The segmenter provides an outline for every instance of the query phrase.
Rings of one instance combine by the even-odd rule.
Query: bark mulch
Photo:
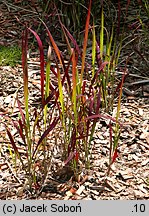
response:
[[[16,166],[15,168],[12,157],[10,153],[12,149],[5,130],[4,123],[8,125],[11,124],[10,117],[14,119],[18,116],[18,110],[16,102],[16,94],[23,103],[23,89],[22,70],[19,64],[15,69],[8,66],[4,66],[0,68],[0,151],[1,155],[0,160],[0,199],[77,199],[89,200],[108,199],[112,200],[121,199],[149,199],[149,98],[142,95],[147,95],[147,91],[142,93],[137,96],[133,95],[129,96],[124,93],[121,108],[121,121],[123,124],[122,131],[120,137],[118,152],[118,157],[113,165],[109,176],[106,175],[108,166],[109,144],[109,130],[106,121],[100,119],[97,125],[96,130],[92,144],[92,161],[90,170],[85,170],[82,165],[82,173],[80,173],[80,181],[77,182],[73,180],[73,172],[69,167],[65,167],[58,169],[62,163],[60,156],[60,148],[58,143],[57,147],[53,147],[55,144],[53,133],[49,134],[49,150],[54,152],[53,158],[51,165],[47,164],[49,171],[46,180],[43,185],[42,190],[38,193],[32,194],[27,190],[24,172],[21,167]],[[29,67],[30,112],[33,112],[34,107],[38,107],[40,95],[40,87],[39,66],[32,61]],[[19,150],[22,156],[25,154],[25,150],[15,130],[11,127],[13,134],[18,142]],[[57,134],[60,133],[58,128]],[[54,169],[50,168],[55,165]]]

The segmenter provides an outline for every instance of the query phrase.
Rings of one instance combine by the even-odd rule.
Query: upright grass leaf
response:
[[[52,36],[47,26],[43,21],[43,20],[40,19],[43,24],[45,27],[49,37],[51,43],[58,58],[61,65],[63,69],[65,68],[64,63],[61,56],[60,51]]]
[[[47,55],[47,59],[46,72],[46,76],[45,91],[45,100],[49,97],[49,89],[50,77],[50,73],[51,59],[51,53],[52,49],[51,51],[51,46],[49,46]],[[45,101],[44,102],[44,127],[46,131],[47,112],[47,103],[45,106]]]
[[[100,36],[100,58],[103,59],[103,53],[104,39],[104,17],[103,6],[102,4],[101,11],[101,23]]]
[[[99,113],[100,106],[101,100],[100,88],[97,93],[97,98],[96,107],[95,114],[98,115]],[[93,123],[90,135],[89,144],[89,148],[93,137],[93,135],[94,133],[97,120],[96,117],[93,122]]]
[[[23,72],[24,88],[24,94],[25,106],[27,126],[29,126],[29,119],[28,104],[28,72],[27,61],[27,57],[28,41],[28,32],[27,27],[23,33],[22,42],[22,64]]]
[[[28,30],[27,27],[23,33],[22,42],[22,62],[23,72],[24,88],[24,94],[25,108],[25,121],[24,119],[25,127],[25,133],[27,141],[28,149],[28,157],[29,155],[28,159],[29,161],[27,162],[31,161],[31,139],[30,122],[29,114],[28,101],[28,75],[27,58],[28,41]],[[22,111],[21,106],[19,107],[20,109],[22,114],[22,118],[24,118],[23,116],[23,112]],[[30,166],[29,169],[30,171]]]
[[[100,46],[98,42],[96,42],[96,60],[98,68],[100,68],[100,66],[102,63],[101,57],[100,54]]]
[[[85,65],[85,60],[87,45],[88,37],[89,27],[90,17],[91,9],[91,5],[92,1],[90,0],[89,3],[88,13],[87,16],[85,28],[85,32],[83,46],[82,60],[81,71],[80,80],[80,84],[82,87],[83,76]]]
[[[76,40],[75,39],[65,26],[63,26],[63,28],[66,32],[68,36],[72,42],[79,55],[81,55],[81,51],[78,45]]]
[[[113,155],[111,163],[113,163],[117,157],[118,155],[117,153],[118,143],[120,136],[120,125],[118,121],[119,121],[120,113],[121,104],[122,90],[123,85],[125,77],[126,75],[124,70],[124,73],[122,77],[122,80],[119,86],[119,96],[117,108],[116,119],[116,123],[114,133],[115,133],[114,136],[113,151]]]
[[[118,120],[120,116],[121,100],[122,95],[122,91],[123,87],[122,89],[124,81],[126,74],[124,70],[124,73],[122,77],[122,81],[120,83],[119,89],[120,93],[119,91],[119,96],[117,108],[116,120],[118,121]]]
[[[20,116],[22,119],[22,123],[24,127],[26,127],[26,123],[25,116],[21,107],[21,104],[18,98],[17,99],[17,104],[19,109],[20,115]]]
[[[72,51],[71,48],[71,46],[68,39],[66,32],[69,34],[69,32],[66,28],[62,23],[60,17],[58,13],[58,11],[57,11],[59,22],[61,26],[61,28],[63,32],[67,45],[70,55]]]
[[[45,101],[44,94],[44,52],[42,42],[40,38],[36,32],[29,28],[27,29],[31,30],[29,31],[33,33],[37,41],[40,53],[40,71],[41,75],[40,73],[41,77],[40,75],[41,83],[41,91],[42,103],[42,107],[44,104],[44,99]]]
[[[64,75],[62,81],[62,85],[64,85],[65,77],[66,77],[69,90],[70,93],[71,91],[71,84],[69,72],[70,65],[72,61],[72,53],[71,56],[68,62],[68,64],[64,72]]]
[[[110,140],[110,144],[109,157],[109,166],[110,166],[112,159],[112,140],[113,142],[112,137],[112,125],[110,120],[109,126],[109,130]]]
[[[45,96],[45,100],[49,95],[49,89],[50,75],[51,61],[51,54],[52,50],[51,46],[49,46],[47,55],[47,59],[46,72],[46,81]]]
[[[61,79],[60,71],[58,65],[57,66],[57,72],[58,82],[59,96],[59,101],[61,105],[62,112],[61,115],[62,125],[65,131],[66,131],[65,124],[65,108],[64,104],[63,89]]]
[[[93,37],[92,42],[92,79],[94,77],[95,73],[95,67],[96,53],[96,36],[94,22],[93,24],[92,37]]]
[[[112,160],[112,162],[113,164],[118,156],[118,152],[117,148],[116,148],[113,155]]]
[[[92,84],[96,83],[98,81],[98,77],[101,72],[102,74],[102,71],[109,62],[103,62],[100,66],[98,70],[96,72],[92,80],[91,81]]]
[[[78,119],[77,116],[77,100],[76,102],[77,96],[77,83],[76,79],[77,77],[76,73],[77,75],[76,66],[75,51],[73,51],[72,56],[72,82],[73,86],[72,93],[72,101],[73,105],[74,119],[75,127],[77,124]]]
[[[107,50],[106,54],[105,61],[108,61],[109,62],[108,67],[108,72],[107,70],[109,80],[111,80],[110,73],[111,71],[110,70],[112,62],[111,61],[111,49],[113,40],[114,26],[112,26],[112,28],[110,36],[110,40],[108,41],[107,39]]]

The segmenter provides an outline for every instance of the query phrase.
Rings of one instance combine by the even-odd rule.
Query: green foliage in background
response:
[[[17,66],[15,65],[21,62],[21,49],[17,46],[9,46],[11,47],[0,46],[0,66],[13,66],[11,67]]]

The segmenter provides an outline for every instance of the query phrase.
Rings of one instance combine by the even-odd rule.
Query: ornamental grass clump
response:
[[[62,156],[65,165],[73,166],[75,173],[79,174],[81,164],[87,168],[90,168],[91,154],[92,147],[91,144],[95,130],[96,124],[101,117],[115,123],[114,134],[112,129],[110,130],[112,146],[110,153],[110,163],[116,159],[116,155],[120,130],[119,121],[120,105],[122,93],[123,77],[117,87],[115,87],[115,76],[114,71],[120,52],[121,43],[117,50],[113,34],[113,29],[108,41],[107,42],[107,52],[105,56],[103,54],[103,47],[105,35],[104,36],[103,7],[101,14],[101,23],[100,44],[97,43],[95,30],[95,26],[90,26],[91,2],[90,0],[84,33],[84,37],[82,49],[80,48],[75,39],[65,26],[62,23],[59,16],[60,24],[66,41],[70,57],[67,63],[64,62],[64,59],[49,30],[44,22],[42,21],[47,31],[50,41],[50,43],[57,58],[55,58],[55,72],[57,79],[57,94],[58,100],[57,107],[59,111],[60,120],[63,133],[62,146],[63,152]],[[102,114],[102,111],[112,110],[114,101],[114,97],[110,97],[108,90],[109,82],[114,82],[111,86],[111,92],[115,94],[119,95],[117,110],[117,115],[113,118],[107,114]],[[89,32],[92,36],[92,59],[91,66],[86,60]],[[112,136],[116,136],[113,141]],[[54,71],[51,67],[52,71]]]
[[[59,19],[64,37],[66,41],[69,55],[69,59],[65,63],[64,58],[55,41],[50,31],[44,21],[40,20],[45,28],[49,41],[49,47],[47,61],[45,64],[44,53],[42,42],[38,34],[29,27],[23,32],[22,47],[22,60],[24,87],[24,110],[18,98],[17,99],[18,108],[20,113],[17,120],[12,120],[12,124],[16,129],[25,147],[25,155],[27,162],[22,158],[15,140],[8,126],[6,126],[7,133],[16,155],[26,173],[30,190],[31,192],[34,186],[38,190],[46,178],[51,162],[52,150],[47,151],[47,145],[50,145],[50,140],[48,137],[50,132],[55,133],[57,126],[59,126],[61,133],[61,137],[57,137],[54,144],[61,147],[60,152],[63,166],[72,166],[76,178],[83,167],[90,169],[92,150],[93,152],[92,143],[93,137],[96,129],[96,125],[100,119],[108,120],[109,124],[110,149],[109,152],[109,165],[108,174],[111,165],[117,157],[118,142],[120,134],[120,125],[119,121],[120,115],[120,108],[122,93],[122,88],[125,76],[124,74],[121,81],[116,85],[114,71],[118,60],[121,44],[117,49],[114,37],[114,26],[112,28],[107,41],[103,41],[106,37],[104,34],[104,19],[103,6],[101,12],[100,43],[97,42],[95,25],[90,26],[91,6],[91,0],[90,1],[86,21],[82,49],[77,43],[75,39],[72,35]],[[28,48],[28,36],[29,32],[33,34],[38,44],[40,56],[40,72],[41,104],[40,112],[36,108],[33,115],[30,111],[29,99],[27,54]],[[89,34],[91,35],[92,41],[91,63],[86,61]],[[118,102],[116,116],[112,117],[109,112],[113,110],[114,95],[118,95]],[[36,167],[41,171],[41,180],[39,180],[38,175],[36,171]],[[106,42],[106,54],[104,52],[104,42]],[[54,59],[51,65],[51,55],[53,55]],[[32,114],[34,117],[34,122],[30,120]],[[49,106],[50,102],[53,106]],[[110,94],[109,91],[109,84],[110,86]]]
[[[40,174],[42,178],[41,184],[45,179],[48,171],[48,167],[50,164],[51,154],[47,150],[46,144],[47,140],[47,135],[53,130],[57,123],[60,117],[54,117],[52,113],[47,113],[47,107],[46,100],[49,96],[49,85],[45,84],[45,68],[44,70],[45,65],[43,48],[42,43],[38,35],[34,31],[29,28],[25,28],[27,29],[23,32],[22,45],[22,62],[24,86],[24,109],[20,101],[17,96],[17,103],[19,110],[18,120],[11,119],[13,128],[15,128],[21,139],[21,141],[25,147],[25,155],[22,156],[19,150],[17,143],[8,126],[6,124],[6,130],[11,143],[14,150],[15,158],[19,160],[24,171],[25,171],[30,191],[32,191],[33,186],[37,189],[41,186],[37,184],[37,178],[38,176],[36,170],[40,171]],[[37,40],[39,48],[40,54],[40,76],[41,80],[40,84],[41,88],[41,110],[34,109],[34,113],[31,113],[29,102],[28,73],[27,53],[28,49],[28,33],[29,31],[34,34],[34,35]],[[49,81],[50,61],[48,60],[46,67],[46,83],[50,82]],[[40,161],[39,154],[41,153],[42,162]],[[35,122],[31,121],[32,116]],[[43,167],[40,169],[42,163]],[[37,137],[39,137],[37,141]]]

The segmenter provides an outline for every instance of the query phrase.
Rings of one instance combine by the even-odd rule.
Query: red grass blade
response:
[[[40,38],[36,32],[29,28],[28,28],[34,35],[38,43],[38,45],[40,53],[40,67],[41,77],[40,75],[41,79],[41,92],[42,102],[42,106],[44,103],[44,98],[45,100],[44,95],[44,52],[42,42]]]
[[[91,9],[91,5],[92,1],[90,0],[89,5],[89,6],[86,22],[85,29],[85,33],[83,47],[82,60],[81,73],[80,82],[82,85],[83,75],[83,74],[85,66],[85,60],[87,45],[88,37],[89,27],[90,17]]]
[[[109,164],[111,164],[112,152],[112,127],[111,122],[110,120],[109,127],[109,133],[110,143],[109,156]]]
[[[95,110],[96,116],[99,112],[101,101],[101,99],[100,88],[97,95],[97,101],[96,108],[96,112]]]
[[[64,75],[62,81],[62,86],[64,84],[65,78],[66,77],[69,88],[70,92],[71,90],[71,83],[69,73],[69,68],[72,60],[72,56],[73,56],[72,54],[69,60],[68,65],[65,70],[64,73]]]
[[[101,64],[98,70],[95,74],[92,80],[92,85],[94,83],[97,78],[99,74],[109,62],[106,61],[106,62],[101,63]]]
[[[102,61],[100,53],[100,48],[98,43],[96,41],[96,59],[98,67],[99,69],[100,67],[100,66],[102,63]]]
[[[65,68],[65,65],[63,60],[59,49],[52,36],[46,24],[41,20],[46,29],[50,40],[56,54],[59,60],[59,61],[63,68]]]
[[[87,120],[99,118],[108,119],[114,122],[120,123],[118,124],[121,126],[123,125],[114,118],[110,116],[106,116],[101,114],[95,115],[97,114],[92,114],[94,115],[89,116],[84,119],[86,121]]]
[[[42,135],[38,142],[36,147],[33,153],[33,157],[32,155],[33,158],[39,146],[42,142],[44,139],[49,133],[56,125],[60,118],[58,117],[59,118],[55,118],[48,128]]]
[[[77,42],[71,34],[67,29],[65,26],[63,26],[68,35],[68,36],[74,45],[74,46],[77,51],[79,55],[81,55],[81,51],[77,43]]]
[[[26,125],[25,117],[23,111],[21,107],[20,101],[19,101],[17,97],[17,102],[20,114],[21,114],[22,121],[24,125],[25,128]]]
[[[114,152],[114,154],[112,158],[112,162],[113,164],[118,156],[118,154],[117,147]]]
[[[13,121],[13,124],[14,126],[17,130],[25,145],[26,145],[26,142],[25,137],[23,133],[23,125],[20,118],[19,120],[19,127],[17,123],[18,122]]]
[[[16,145],[13,137],[11,133],[7,127],[5,125],[7,133],[11,143],[16,154],[20,157],[20,155],[18,151],[18,149]]]
[[[66,165],[74,158],[75,154],[75,152],[71,152],[68,157],[64,162],[65,166]]]

